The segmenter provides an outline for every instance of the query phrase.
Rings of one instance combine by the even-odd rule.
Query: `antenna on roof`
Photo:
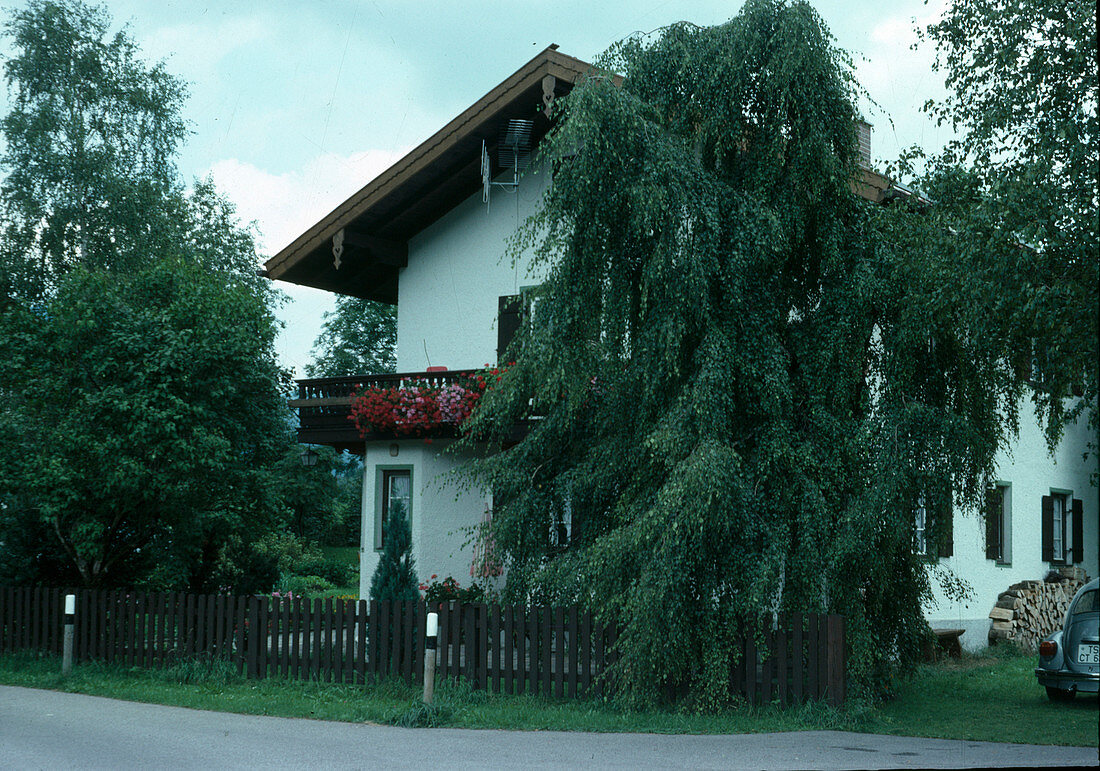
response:
[[[519,173],[531,163],[531,137],[534,121],[526,119],[509,119],[501,129],[497,148],[498,156],[498,166],[504,170],[511,169],[513,174],[512,181],[500,182],[492,181],[492,165],[485,141],[482,142],[481,159],[481,172],[483,192],[483,199],[488,211],[491,188],[495,186],[514,191],[519,187]]]
[[[480,167],[483,191],[483,201],[486,205],[488,210],[492,182],[491,181],[491,162],[487,150],[485,141],[483,139],[481,147],[481,162]]]

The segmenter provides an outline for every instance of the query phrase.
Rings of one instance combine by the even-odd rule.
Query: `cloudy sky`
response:
[[[221,191],[235,202],[243,220],[257,223],[265,255],[273,254],[399,157],[432,134],[546,46],[557,42],[562,52],[588,61],[616,40],[636,32],[649,32],[681,19],[708,26],[734,16],[742,3],[701,0],[625,0],[603,3],[590,0],[526,0],[524,4],[462,0],[446,3],[424,0],[107,0],[106,5],[118,25],[126,23],[148,60],[166,59],[168,69],[191,85],[186,113],[193,132],[179,164],[186,178],[212,176]],[[942,78],[931,71],[932,52],[924,47],[914,51],[915,28],[937,18],[943,0],[818,0],[814,4],[841,46],[852,54],[858,78],[877,105],[862,105],[874,128],[873,153],[881,161],[895,158],[900,148],[914,144],[937,149],[947,136],[920,112],[926,99],[942,95]],[[282,284],[290,300],[284,307],[280,354],[285,365],[301,371],[332,297],[323,292]],[[14,0],[0,0],[5,12],[22,4]]]

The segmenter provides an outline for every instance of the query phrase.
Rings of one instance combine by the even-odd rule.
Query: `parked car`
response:
[[[1100,579],[1094,579],[1080,589],[1070,604],[1062,629],[1049,635],[1039,646],[1039,666],[1035,671],[1039,684],[1044,686],[1051,701],[1065,701],[1073,698],[1077,692],[1097,693],[1100,688]]]

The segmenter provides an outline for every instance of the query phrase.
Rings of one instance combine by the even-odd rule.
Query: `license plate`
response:
[[[1100,664],[1100,644],[1079,644],[1077,659],[1079,663],[1086,664]]]

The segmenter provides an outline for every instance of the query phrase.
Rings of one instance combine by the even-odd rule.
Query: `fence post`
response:
[[[433,702],[438,628],[438,614],[433,612],[427,614],[425,634],[424,677],[423,702],[428,705]]]
[[[62,674],[66,676],[71,673],[73,658],[74,630],[76,596],[72,593],[65,596]]]
[[[827,671],[826,678],[828,698],[831,705],[838,708],[842,706],[846,697],[846,650],[845,617],[838,615],[829,615],[827,619]]]
[[[254,596],[245,596],[245,602],[248,610],[247,633],[245,638],[246,658],[246,677],[251,678],[259,678],[260,622],[260,601]]]

